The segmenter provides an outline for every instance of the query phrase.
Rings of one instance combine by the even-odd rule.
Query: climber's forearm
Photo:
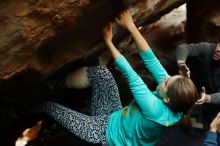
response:
[[[113,41],[106,41],[106,45],[108,48],[114,60],[120,56],[121,54],[116,48],[112,42]]]
[[[131,34],[134,40],[139,52],[142,52],[148,50],[150,48],[147,42],[143,36],[141,34],[135,25],[132,25],[134,26],[128,28],[128,30]]]

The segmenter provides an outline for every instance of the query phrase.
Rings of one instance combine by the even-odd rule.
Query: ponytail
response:
[[[179,125],[180,129],[185,133],[187,133],[191,132],[192,128],[192,124],[190,118],[191,117],[187,114],[184,114],[184,115]]]

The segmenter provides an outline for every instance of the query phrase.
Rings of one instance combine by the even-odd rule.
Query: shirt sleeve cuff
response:
[[[151,57],[151,56],[153,53],[151,48],[149,48],[146,50],[138,53],[142,56],[149,57]]]
[[[123,55],[120,55],[119,57],[115,59],[114,63],[123,74],[128,73],[134,72],[133,71],[133,69],[132,68],[126,59]]]
[[[217,134],[215,132],[209,131],[207,132],[207,136],[214,140],[218,139],[217,138]]]

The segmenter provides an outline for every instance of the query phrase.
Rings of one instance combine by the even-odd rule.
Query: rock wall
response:
[[[200,42],[204,41],[211,42],[216,42],[220,41],[220,1],[218,0],[214,0],[211,2],[208,0],[188,0],[187,3],[187,19],[188,17],[187,26],[187,31],[188,41],[191,42]]]
[[[43,80],[56,72],[66,64],[87,56],[96,54],[96,50],[100,51],[103,45],[97,45],[101,40],[100,30],[104,26],[116,16],[118,12],[122,10],[127,6],[131,6],[130,11],[134,17],[135,21],[138,25],[143,25],[154,21],[160,18],[164,14],[185,2],[184,1],[176,0],[168,0],[152,1],[148,0],[134,1],[98,0],[100,1],[86,0],[71,0],[63,1],[59,0],[51,1],[33,0],[29,1],[25,0],[16,1],[10,0],[12,1],[1,1],[0,6],[1,10],[0,15],[1,20],[0,25],[1,32],[0,33],[0,58],[2,61],[0,65],[0,86],[2,85],[1,89],[5,92],[14,88],[29,86],[29,85]],[[125,33],[121,33],[121,30],[117,30],[116,33],[117,34],[116,41],[120,42],[121,38],[125,38]],[[16,80],[17,85],[13,85]]]

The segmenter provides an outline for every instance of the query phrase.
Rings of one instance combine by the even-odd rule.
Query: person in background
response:
[[[156,91],[151,92],[140,77],[132,68],[123,55],[117,50],[112,41],[112,25],[110,22],[103,30],[103,37],[107,47],[114,59],[114,63],[124,76],[128,83],[134,99],[129,105],[123,108],[121,104],[120,97],[117,86],[113,77],[106,67],[101,66],[91,67],[84,67],[75,72],[69,74],[66,79],[65,82],[68,87],[75,88],[84,88],[92,85],[92,90],[91,105],[90,109],[91,115],[87,115],[80,113],[56,103],[52,102],[48,102],[42,105],[42,110],[68,130],[77,136],[88,142],[112,146],[153,146],[158,141],[166,127],[176,125],[180,125],[184,131],[189,131],[191,127],[190,121],[188,116],[188,112],[195,103],[197,99],[197,91],[191,79],[179,75],[169,76],[154,54],[145,40],[136,27],[130,14],[126,11],[120,13],[116,19],[117,24],[118,24],[129,31],[134,40],[147,69],[151,72],[158,84]]]
[[[216,133],[218,128],[220,127],[220,113],[217,114],[217,115],[212,122],[211,122],[209,131],[206,133],[206,137],[203,143],[203,146],[215,146],[219,145],[217,143],[217,133]]]
[[[217,112],[219,112],[220,108],[219,103],[220,105],[220,42],[219,42],[215,44],[213,43],[201,42],[202,43],[192,44],[182,44],[177,46],[176,55],[176,59],[178,66],[180,75],[191,77],[197,88],[200,92],[201,98],[197,100],[196,105],[198,105],[193,107],[195,108],[190,112],[190,115],[196,117],[197,121],[202,123],[204,128],[208,130],[210,123]],[[190,69],[186,63],[187,62],[190,66],[191,64],[191,68]],[[205,103],[209,103],[211,104],[206,104],[202,106],[198,106],[201,105]],[[196,61],[194,60],[197,59]]]
[[[212,43],[202,42],[203,43],[193,44],[184,44],[177,46],[176,56],[176,60],[178,65],[179,70],[179,74],[182,75],[190,77],[191,75],[190,76],[191,73],[189,68],[186,63],[187,58],[190,57],[200,57],[201,61],[202,64],[196,64],[198,69],[196,72],[192,72],[193,74],[194,73],[193,81],[199,84],[196,86],[205,86],[201,88],[201,98],[195,103],[197,104],[210,103],[216,104],[220,104],[220,41],[216,44]]]

